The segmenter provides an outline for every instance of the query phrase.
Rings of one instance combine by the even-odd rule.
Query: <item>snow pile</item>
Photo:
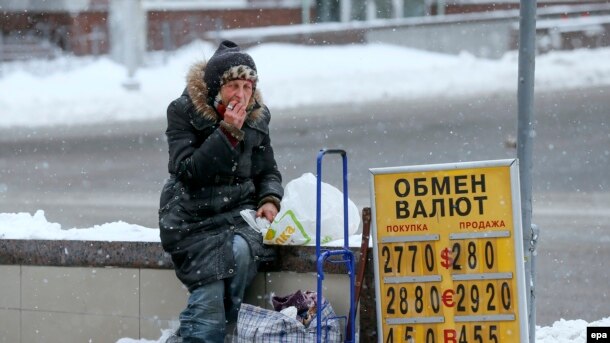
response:
[[[89,228],[82,228],[62,229],[61,225],[57,223],[51,223],[46,220],[43,210],[38,210],[33,216],[28,213],[0,213],[0,239],[28,239],[51,240],[81,240],[104,241],[118,241],[159,242],[159,230],[147,228],[138,225],[130,224],[121,221],[99,225]]]
[[[537,326],[536,331],[536,343],[566,343],[570,342],[577,343],[583,343],[587,342],[586,332],[587,334],[587,326],[594,327],[610,327],[610,317],[608,317],[597,321],[589,323],[583,320],[566,320],[562,319],[553,323],[553,325],[549,327],[541,327]]]
[[[331,104],[375,101],[391,98],[449,97],[517,91],[518,54],[511,51],[499,60],[477,58],[470,54],[448,55],[383,44],[340,46],[304,46],[284,44],[263,44],[247,50],[256,61],[260,79],[259,87],[263,92],[265,101],[276,115],[281,115],[279,109],[314,104]],[[164,118],[167,104],[182,93],[188,68],[195,62],[209,58],[216,48],[209,43],[195,42],[169,55],[148,54],[146,65],[138,70],[135,77],[141,86],[140,91],[128,91],[121,86],[127,79],[127,69],[106,57],[66,57],[50,61],[4,62],[0,71],[0,106],[3,114],[0,118],[0,127],[23,126],[35,127],[40,126]],[[610,85],[610,48],[553,52],[536,57],[536,90],[546,90]]]
[[[113,241],[156,242],[160,242],[159,232],[159,228],[147,228],[142,226],[126,223],[122,221],[97,225],[91,228],[80,228],[62,229],[61,224],[48,222],[42,209],[32,215],[24,212],[18,213],[0,213],[0,239],[22,239],[45,240],[72,240],[95,241]],[[357,234],[349,237],[349,246],[354,247],[360,247],[361,243],[361,235]],[[326,243],[325,246],[343,246],[344,241],[341,239]],[[316,245],[314,241],[308,245]]]

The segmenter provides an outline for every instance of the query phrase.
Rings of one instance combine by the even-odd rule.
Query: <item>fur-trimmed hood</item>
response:
[[[216,121],[220,120],[220,117],[213,105],[208,102],[208,88],[204,81],[204,77],[206,62],[200,62],[191,66],[191,67],[187,75],[187,85],[185,91],[191,99],[196,113],[206,119]],[[247,107],[247,116],[246,121],[256,122],[263,117],[262,111],[264,110],[264,105],[261,94],[258,88],[255,89]]]

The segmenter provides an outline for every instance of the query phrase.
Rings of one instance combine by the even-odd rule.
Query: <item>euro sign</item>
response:
[[[443,304],[448,307],[453,307],[455,304],[453,300],[454,291],[450,289],[443,292],[442,299]]]
[[[442,261],[441,262],[441,266],[447,269],[453,264],[453,259],[452,259],[450,250],[448,248],[444,248],[441,253],[441,257]]]

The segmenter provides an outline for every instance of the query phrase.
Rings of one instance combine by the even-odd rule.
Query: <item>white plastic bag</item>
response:
[[[274,221],[267,230],[263,230],[264,244],[291,245],[315,244],[316,234],[316,203],[317,181],[315,176],[310,173],[305,173],[300,177],[289,182],[285,188],[285,193],[281,203],[281,210]],[[321,235],[320,240],[322,244],[335,240],[343,239],[344,235],[343,204],[343,193],[332,185],[322,182],[321,189]],[[352,235],[357,231],[360,224],[360,217],[356,205],[348,198],[348,234]]]

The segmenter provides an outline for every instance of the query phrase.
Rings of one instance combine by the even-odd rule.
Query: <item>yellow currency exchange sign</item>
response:
[[[517,159],[505,160],[371,169],[373,216],[373,230],[378,328],[380,342],[455,343],[511,343],[528,341],[520,204]]]

